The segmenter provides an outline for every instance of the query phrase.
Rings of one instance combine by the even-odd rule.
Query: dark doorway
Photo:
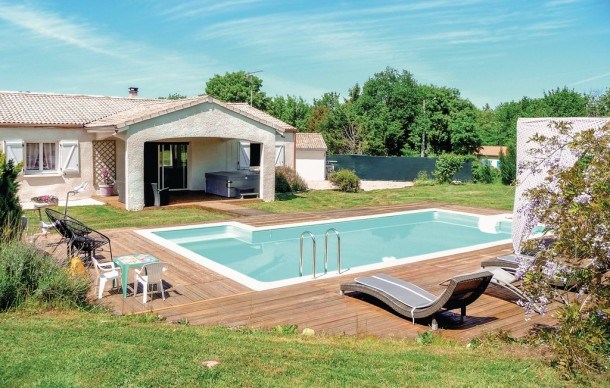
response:
[[[146,142],[144,146],[144,172],[145,194],[145,205],[150,206],[154,204],[155,193],[153,187],[160,191],[163,190],[184,190],[188,189],[187,175],[188,159],[188,143],[160,142]]]

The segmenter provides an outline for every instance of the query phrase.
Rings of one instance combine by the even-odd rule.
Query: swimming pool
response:
[[[325,250],[325,233],[332,228],[340,235],[341,274],[359,272],[480,249],[510,242],[512,222],[505,216],[482,216],[447,210],[427,209],[371,216],[336,219],[329,221],[312,222],[264,227],[254,227],[236,222],[226,222],[192,226],[161,228],[137,231],[142,235],[206,267],[255,290],[264,290],[313,279],[313,252],[314,238],[316,245],[316,277],[322,278],[337,276],[338,254],[338,237],[333,231],[328,232],[328,249]],[[303,246],[303,263],[301,276],[299,265],[301,239]],[[328,272],[324,270],[325,251],[328,252]]]

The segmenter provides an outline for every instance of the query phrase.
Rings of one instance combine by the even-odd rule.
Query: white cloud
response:
[[[583,84],[596,80],[608,77],[610,77],[610,72],[608,72],[581,80],[571,83],[570,86],[574,86]]]
[[[92,28],[87,24],[65,19],[52,12],[41,10],[36,10],[31,7],[23,5],[12,5],[4,3],[0,3],[0,19],[5,22],[22,28],[37,36],[54,41],[56,41],[93,52],[113,57],[121,57],[122,55],[112,48],[111,41],[92,32]]]

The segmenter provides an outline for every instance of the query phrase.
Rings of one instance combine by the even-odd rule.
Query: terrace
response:
[[[144,304],[139,296],[123,298],[120,290],[106,291],[100,302],[119,314],[128,314],[152,312],[171,322],[186,321],[194,325],[220,325],[229,327],[244,326],[259,328],[270,328],[280,325],[298,325],[299,329],[307,327],[319,332],[363,336],[414,338],[429,329],[430,321],[420,320],[414,325],[409,320],[395,314],[380,304],[366,302],[355,297],[339,295],[339,284],[354,279],[354,273],[265,291],[253,291],[234,281],[201,266],[139,235],[133,228],[103,230],[111,239],[114,256],[133,253],[150,253],[169,265],[164,278],[168,298],[163,301],[158,293],[152,302]],[[485,332],[504,330],[517,337],[525,335],[534,326],[552,323],[551,314],[533,316],[531,320],[525,322],[523,309],[512,302],[499,290],[491,285],[484,295],[469,307],[464,324],[459,324],[459,312],[444,312],[436,317],[443,336],[466,341]],[[439,283],[452,276],[478,270],[482,260],[512,252],[512,245],[506,245],[388,268],[383,271],[396,277],[414,281],[419,285],[438,294],[443,288]],[[502,213],[494,210],[426,202],[418,202],[410,204],[381,206],[343,210],[286,214],[261,214],[238,217],[237,221],[254,226],[260,226],[368,215],[433,207],[485,215]]]

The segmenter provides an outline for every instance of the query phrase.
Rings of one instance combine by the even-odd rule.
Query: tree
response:
[[[8,160],[5,154],[0,150],[0,242],[17,238],[21,232],[21,225],[22,209],[17,195],[18,189],[17,177],[23,166],[22,163],[15,165],[13,160]]]
[[[515,183],[516,177],[516,147],[514,144],[510,144],[507,148],[506,156],[501,150],[499,157],[500,167],[500,172],[501,182],[505,185],[511,185]]]
[[[544,115],[536,115],[539,117],[581,117],[586,115],[587,98],[576,91],[565,88],[559,88],[544,93],[542,103],[546,109],[545,110]]]
[[[453,114],[447,130],[451,133],[451,142],[452,152],[461,155],[471,155],[477,152],[481,145],[481,141],[476,123],[477,113],[475,109],[464,109]]]
[[[527,310],[537,305],[541,308],[552,301],[561,304],[555,314],[558,326],[543,334],[542,339],[554,348],[558,366],[570,371],[580,368],[606,369],[610,350],[610,287],[607,282],[607,273],[610,267],[610,168],[610,124],[601,129],[591,129],[575,134],[568,122],[551,123],[558,135],[546,137],[538,135],[529,140],[534,145],[531,162],[519,167],[532,171],[540,169],[548,171],[544,182],[526,193],[527,204],[518,210],[527,216],[526,223],[531,226],[541,222],[552,237],[551,243],[538,245],[533,262],[524,263],[516,273],[523,278],[523,288],[528,300],[524,303]],[[573,166],[565,166],[557,156],[559,150],[568,150],[578,159]],[[558,284],[571,285],[575,288],[555,286]],[[529,248],[536,242],[530,239]]]
[[[355,102],[357,114],[367,122],[368,135],[371,139],[367,153],[382,155],[401,155],[403,147],[409,136],[409,129],[420,111],[421,98],[418,85],[412,75],[407,71],[398,72],[397,70],[388,67],[365,82],[359,96]]]
[[[290,96],[283,97],[281,96],[277,96],[269,100],[266,111],[273,116],[287,123],[292,125],[301,131],[306,129],[308,120],[312,112],[312,108],[302,97]]]
[[[477,125],[482,145],[500,146],[509,144],[511,143],[510,139],[512,138],[509,134],[502,131],[502,128],[498,120],[494,111],[487,104],[482,110],[478,112],[476,125]]]
[[[205,89],[205,93],[225,102],[245,102],[249,104],[252,98],[252,106],[264,110],[268,101],[265,93],[261,91],[263,81],[259,77],[242,71],[230,73],[228,72],[223,75],[214,75],[206,84]]]
[[[602,116],[610,116],[610,87],[603,93],[591,93],[585,96],[587,100],[587,116],[592,116],[597,117]]]
[[[328,124],[334,133],[335,146],[340,153],[355,154],[363,154],[363,127],[360,125],[354,104],[348,101],[341,105],[336,109],[330,112],[328,116]]]
[[[187,96],[176,92],[168,94],[168,97],[157,97],[160,99],[176,100],[183,99],[187,98]]]

